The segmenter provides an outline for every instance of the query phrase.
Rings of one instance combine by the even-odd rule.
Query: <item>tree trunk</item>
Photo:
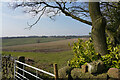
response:
[[[108,53],[107,49],[106,38],[105,33],[106,21],[104,17],[102,15],[100,10],[100,6],[99,2],[89,2],[89,10],[90,16],[92,20],[92,31],[91,35],[93,40],[94,46],[96,52],[103,56],[104,55]]]

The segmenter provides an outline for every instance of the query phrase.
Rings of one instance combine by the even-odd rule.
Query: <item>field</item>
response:
[[[68,44],[72,44],[74,42],[78,40],[76,39],[68,39],[64,40],[54,41],[50,42],[40,43],[29,44],[19,45],[9,46],[3,47],[3,50],[6,51],[10,51],[25,52],[56,52],[67,51],[71,49],[69,45],[68,47]]]
[[[12,39],[3,39],[2,44],[3,48],[4,46],[8,46],[19,45],[28,44],[41,43],[49,42],[53,41],[64,40],[66,38],[14,38]]]
[[[15,57],[21,56],[25,56],[27,59],[31,59],[35,61],[34,64],[30,64],[32,65],[39,68],[53,73],[53,64],[56,63],[58,64],[58,67],[59,69],[62,68],[62,67],[67,65],[67,60],[68,62],[71,58],[72,60],[73,54],[73,53],[69,45],[68,47],[68,44],[71,44],[72,46],[72,43],[77,41],[77,39],[63,39],[59,40],[55,39],[52,41],[53,40],[46,42],[43,41],[43,43],[23,44],[16,45],[12,44],[8,39],[9,43],[8,46],[4,46],[3,48],[3,52],[2,54],[6,55],[10,54]],[[13,45],[14,46],[9,46],[9,45]],[[4,42],[3,40],[3,44],[5,44]],[[86,38],[85,40],[87,40]],[[12,42],[14,42],[13,40]]]

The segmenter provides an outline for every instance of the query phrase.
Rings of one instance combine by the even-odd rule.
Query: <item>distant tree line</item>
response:
[[[22,38],[64,38],[68,39],[75,38],[89,38],[90,36],[91,35],[87,35],[79,36],[71,35],[69,36],[23,36],[11,37],[2,37],[2,39],[9,39]]]

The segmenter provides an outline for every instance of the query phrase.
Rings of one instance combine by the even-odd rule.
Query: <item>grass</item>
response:
[[[32,52],[4,52],[1,54],[6,55],[10,54],[15,57],[21,56],[25,56],[25,58],[29,58],[34,60],[35,62],[33,66],[34,66],[41,69],[45,70],[49,72],[52,72],[53,74],[53,64],[56,63],[58,64],[58,67],[59,69],[62,68],[62,67],[67,65],[67,61],[71,59],[73,56],[73,55],[72,51],[65,51],[61,52],[56,52],[52,53],[48,52],[50,53],[46,53],[36,52],[38,53]]]
[[[33,59],[35,62],[34,66],[35,66],[44,70],[46,70],[52,72],[53,68],[52,64],[53,65],[55,63],[57,63],[59,68],[63,68],[62,67],[67,65],[67,61],[71,59],[73,57],[73,53],[70,47],[69,45],[68,47],[69,42],[71,45],[72,43],[77,41],[79,39],[65,39],[67,40],[63,40],[48,42],[43,43],[27,44],[19,45],[9,46],[3,47],[3,54],[8,54],[6,55],[11,54],[11,55],[16,57],[21,56],[25,56],[27,58]]]
[[[35,43],[37,42],[35,41],[39,39],[32,39],[31,41],[29,37],[28,42],[27,39],[19,39],[19,38],[15,40],[13,39],[7,40],[6,38],[6,43],[4,39],[3,41],[3,47],[2,51],[3,50],[2,54],[4,55],[8,55],[10,54],[15,57],[21,56],[25,56],[25,58],[34,60],[35,61],[34,64],[29,63],[31,64],[30,65],[34,66],[40,69],[42,69],[49,72],[53,73],[53,64],[56,63],[58,64],[58,69],[59,69],[67,65],[67,61],[68,61],[73,58],[73,53],[70,47],[69,45],[68,47],[69,42],[71,45],[72,43],[77,41],[79,39],[65,39],[61,38],[53,39],[46,40],[49,38],[44,38],[43,43],[41,39],[40,41],[42,42],[38,43]],[[87,40],[87,38],[82,38],[85,40]]]
[[[20,45],[8,46],[4,46],[3,48],[3,52],[1,52],[5,55],[11,54],[11,55],[15,57],[22,56],[26,56],[24,57],[29,58],[35,61],[34,65],[32,66],[34,66],[47,71],[50,72],[54,73],[53,72],[53,64],[56,63],[58,64],[59,69],[62,68],[62,67],[67,65],[67,61],[71,59],[73,56],[73,54],[71,50],[70,46],[68,46],[68,43],[72,43],[71,44],[75,41],[77,41],[77,39],[65,39],[67,40],[63,40],[48,42],[43,43],[27,44]]]
[[[37,42],[42,43],[54,41],[63,40],[66,38],[15,38],[13,39],[2,39],[2,46],[5,47],[3,46],[8,46],[19,45],[28,44],[39,43]]]

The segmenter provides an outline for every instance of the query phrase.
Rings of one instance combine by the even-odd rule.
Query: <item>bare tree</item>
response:
[[[32,13],[34,16],[38,16],[39,15],[38,19],[31,25],[27,24],[31,27],[30,28],[36,24],[40,20],[42,16],[46,14],[48,17],[54,20],[54,17],[57,15],[61,14],[61,13],[65,15],[66,16],[68,16],[76,20],[92,26],[92,37],[95,48],[95,51],[100,54],[103,55],[107,54],[108,53],[107,49],[106,38],[105,32],[106,26],[107,23],[105,23],[109,20],[108,18],[110,14],[107,13],[107,10],[106,13],[104,13],[104,11],[108,9],[105,8],[107,7],[112,7],[116,8],[117,7],[112,4],[108,3],[101,3],[101,6],[99,2],[89,2],[91,3],[86,2],[82,3],[84,2],[65,2],[61,0],[61,2],[55,2],[57,1],[51,2],[36,2],[38,1],[32,2],[23,2],[19,3],[17,2],[13,4],[14,9],[15,8],[19,7],[23,7],[27,8],[24,12],[28,13]],[[105,19],[106,18],[108,19]]]

